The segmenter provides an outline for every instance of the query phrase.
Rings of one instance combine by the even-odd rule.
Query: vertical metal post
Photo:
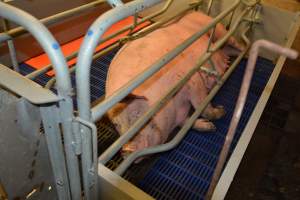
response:
[[[207,10],[207,15],[210,15],[211,10],[213,2],[213,0],[209,0],[207,8],[206,12]]]
[[[101,37],[106,30],[113,24],[123,19],[147,8],[161,1],[162,0],[137,0],[129,3],[120,5],[109,11],[100,16],[92,25],[89,29],[80,48],[76,68],[77,101],[78,103],[79,117],[86,121],[92,121],[91,116],[90,89],[90,71],[91,67],[92,57],[97,45],[101,41]],[[91,187],[93,176],[98,176],[89,172],[93,171],[92,155],[91,142],[91,130],[85,126],[81,125],[80,130],[82,137],[82,169],[84,188],[86,199],[90,199],[90,195],[96,195],[97,188]],[[116,1],[109,1],[110,3]]]
[[[11,60],[13,68],[15,71],[19,72],[19,65],[17,60],[17,56],[13,40],[13,38],[12,38],[8,40],[7,39],[7,43],[8,47]],[[6,19],[2,19],[3,28],[6,33],[9,29],[8,22]],[[3,2],[5,1],[3,0],[2,0]]]
[[[61,132],[59,128],[59,122],[58,118],[59,118],[58,112],[56,106],[51,106],[47,107],[41,107],[40,109],[43,123],[43,127],[45,131],[45,138],[46,138],[49,155],[51,161],[52,169],[54,175],[54,179],[56,188],[58,195],[58,200],[67,200],[71,199],[70,192],[69,184],[66,167],[65,158],[63,151]]]
[[[64,138],[64,142],[70,186],[72,198],[73,200],[77,200],[81,199],[81,186],[78,159],[73,148],[73,136],[72,128],[73,110],[73,104],[71,96],[72,95],[71,82],[70,76],[68,72],[67,64],[59,45],[50,32],[37,19],[25,12],[19,9],[4,3],[0,1],[0,16],[12,21],[22,26],[32,34],[37,40],[49,57],[53,65],[54,69],[56,73],[57,83],[57,87],[58,95],[61,97],[61,101],[59,102],[60,116]]]
[[[265,40],[257,40],[252,46],[250,51],[249,56],[242,83],[237,102],[234,111],[224,143],[223,147],[222,147],[220,155],[212,178],[211,183],[206,196],[206,199],[211,199],[214,190],[216,186],[227,158],[230,148],[238,126],[246,100],[250,86],[251,80],[254,72],[255,66],[260,48],[264,48],[266,49],[288,57],[292,59],[296,59],[298,57],[298,53],[295,51],[287,48],[281,47],[281,46]]]

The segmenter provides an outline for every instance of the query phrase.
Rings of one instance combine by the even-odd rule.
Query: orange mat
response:
[[[38,56],[25,61],[25,63],[36,69],[39,69],[44,67],[50,64],[50,61],[47,55],[45,53]],[[71,54],[74,52],[78,51],[82,42],[83,38],[83,37],[80,38],[72,41],[68,43],[61,46],[62,51],[65,57],[66,56]],[[112,26],[103,34],[103,38],[113,33],[114,33],[124,27],[133,23],[134,18],[131,16],[127,18],[119,22],[118,22]],[[116,37],[101,44],[96,48],[96,52],[107,47],[115,42],[129,33],[129,31],[126,32],[117,36]],[[150,24],[150,22],[146,22],[136,27],[137,28],[133,31],[136,31]],[[68,62],[69,67],[70,66],[76,63],[76,58],[73,59],[69,61]],[[54,71],[52,70],[47,73],[47,75],[52,76],[54,76]]]

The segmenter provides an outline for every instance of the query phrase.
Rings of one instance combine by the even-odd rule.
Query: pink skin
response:
[[[211,18],[201,13],[196,12],[192,12],[183,17],[178,21],[157,30],[140,39],[129,42],[120,50],[111,63],[108,73],[106,87],[106,96],[109,96],[129,81],[149,67],[160,58],[210,22]],[[132,97],[130,101],[118,104],[108,112],[108,116],[115,125],[117,130],[121,134],[125,133],[132,124],[176,84],[196,63],[199,57],[206,52],[208,44],[209,35],[205,34],[189,47],[131,93]],[[139,132],[130,142],[123,146],[123,152],[131,152],[166,142],[169,135],[175,128],[182,125],[187,118],[191,108],[195,108],[200,105],[216,82],[215,77],[209,77],[204,73],[200,72],[195,74],[191,78],[179,91]],[[213,123],[208,120],[221,118],[225,113],[222,107],[213,107],[209,104],[201,116],[207,119],[199,119],[194,123],[194,128],[202,131],[215,129]],[[228,55],[220,49],[212,56],[212,60],[219,74],[223,75],[228,66]],[[214,40],[222,37],[226,32],[225,28],[218,24]],[[239,49],[243,48],[232,37],[229,41],[230,45]],[[204,67],[211,67],[207,62]]]

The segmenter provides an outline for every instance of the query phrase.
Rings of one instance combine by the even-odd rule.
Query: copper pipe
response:
[[[234,112],[224,144],[222,148],[218,162],[212,178],[211,183],[206,196],[206,199],[211,199],[214,190],[216,186],[220,176],[226,160],[233,139],[239,122],[242,114],[248,93],[252,77],[254,72],[255,66],[260,48],[266,49],[287,57],[291,59],[296,59],[298,56],[298,52],[281,46],[266,40],[258,40],[251,46],[250,54],[243,79],[242,84],[236,106]]]

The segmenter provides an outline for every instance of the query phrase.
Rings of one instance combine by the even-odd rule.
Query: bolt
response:
[[[63,181],[59,180],[56,182],[57,185],[62,186],[64,185]]]

